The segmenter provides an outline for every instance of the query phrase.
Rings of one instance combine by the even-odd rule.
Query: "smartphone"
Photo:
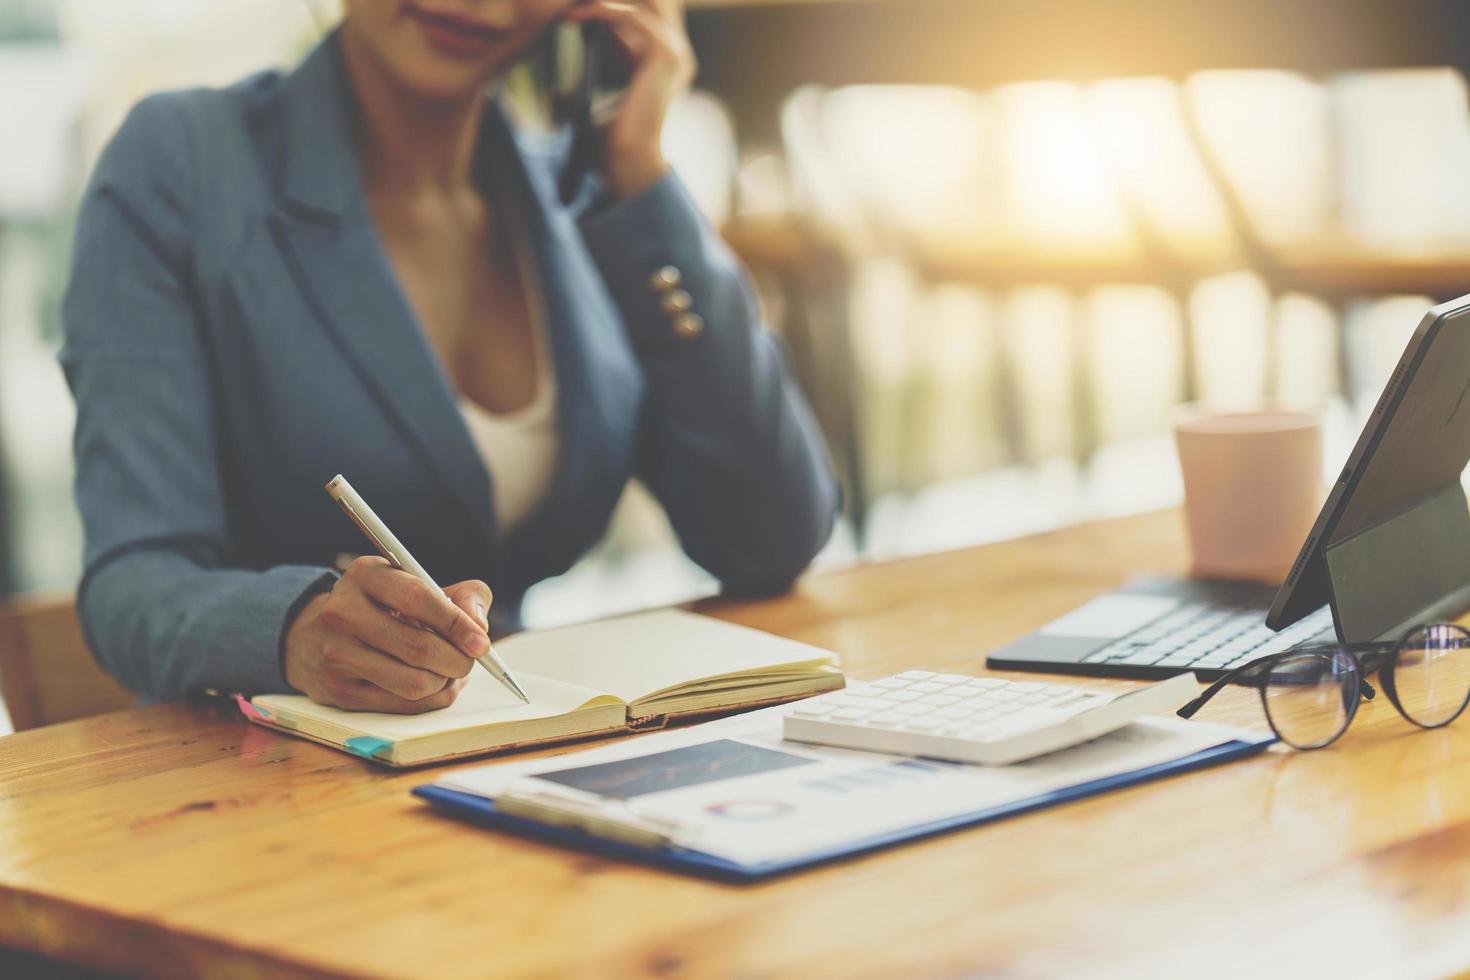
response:
[[[562,200],[570,201],[589,172],[596,166],[601,149],[598,128],[615,114],[631,79],[631,65],[609,27],[600,23],[577,24],[559,21],[552,23],[508,81],[515,92],[514,98],[543,126],[556,131],[570,126],[573,134],[568,163],[560,178]]]
[[[558,21],[549,26],[513,72],[518,98],[529,101],[540,120],[553,127],[575,124],[590,116],[595,123],[603,121],[614,112],[629,81],[629,71],[626,60],[606,25],[598,23],[580,24]]]

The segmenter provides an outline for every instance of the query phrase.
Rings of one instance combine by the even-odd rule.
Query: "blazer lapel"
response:
[[[582,243],[580,230],[556,194],[555,179],[557,154],[532,144],[533,137],[519,137],[498,104],[492,104],[485,118],[485,151],[498,179],[518,204],[524,232],[530,241],[553,353],[558,393],[559,460],[556,476],[543,506],[506,541],[507,560],[518,566],[510,573],[533,581],[560,570],[588,540],[597,538],[629,475],[643,387],[642,373],[627,344],[620,314]]]
[[[354,145],[354,105],[335,34],[327,39],[288,79],[288,113],[283,176],[285,203],[272,217],[272,225],[302,291],[343,354],[427,466],[461,504],[486,549],[493,548],[496,538],[491,485],[447,382],[394,276],[366,207]]]

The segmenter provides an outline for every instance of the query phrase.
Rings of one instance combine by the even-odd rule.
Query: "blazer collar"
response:
[[[336,33],[330,35],[285,82],[285,138],[282,150],[283,205],[270,222],[303,295],[334,342],[405,439],[404,465],[419,465],[461,504],[478,541],[487,551],[497,546],[490,480],[469,435],[448,382],[404,297],[368,212],[354,141],[357,109]]]
[[[333,30],[284,81],[285,128],[283,189],[285,198],[295,206],[326,217],[339,217],[355,211],[365,211],[365,197],[356,145],[359,122],[357,105],[341,48],[340,30]]]
[[[534,260],[558,384],[559,459],[555,478],[541,507],[504,542],[512,576],[528,584],[566,568],[584,545],[600,536],[616,498],[626,482],[636,436],[643,385],[642,374],[626,342],[621,317],[586,249],[571,211],[559,201],[556,177],[566,149],[565,133],[528,132],[513,125],[501,101],[491,104],[483,122],[482,151],[496,166],[496,178],[517,204]]]
[[[368,211],[355,141],[358,111],[336,33],[328,37],[285,81],[285,137],[282,178],[283,207],[273,218],[274,230],[289,257],[299,285],[337,345],[429,467],[465,509],[486,548],[499,549],[501,537],[493,519],[493,488],[445,377],[399,288]],[[493,102],[484,119],[480,155],[492,160],[522,209],[544,308],[558,390],[559,464],[545,503],[513,536],[506,560],[529,582],[565,567],[583,542],[596,538],[624,481],[636,434],[642,375],[622,336],[621,317],[584,248],[573,217],[557,198],[554,175],[562,137],[519,133]],[[592,485],[608,491],[605,509],[584,497]]]

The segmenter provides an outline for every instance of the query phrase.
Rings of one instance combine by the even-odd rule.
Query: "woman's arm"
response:
[[[278,653],[285,625],[299,604],[335,581],[325,568],[281,567],[262,572],[226,570],[227,528],[210,370],[199,333],[190,244],[195,187],[185,109],[174,96],[158,96],[136,107],[100,160],[79,215],[72,273],[64,303],[66,342],[61,359],[78,405],[76,435],[77,497],[86,532],[85,566],[78,609],[90,646],[102,665],[128,686],[152,698],[177,698],[206,687],[248,692],[288,690]]]
[[[100,160],[80,214],[73,270],[64,308],[67,337],[62,359],[78,405],[76,438],[77,496],[86,530],[86,559],[78,606],[89,644],[102,665],[132,689],[158,699],[178,698],[206,687],[251,693],[297,689],[326,704],[396,712],[417,712],[449,705],[461,689],[475,657],[486,651],[489,590],[482,582],[457,583],[440,596],[378,558],[359,558],[341,579],[325,568],[283,565],[260,571],[227,568],[231,553],[213,379],[205,345],[193,256],[197,172],[181,96],[150,98],[135,109]]]
[[[839,491],[815,423],[789,372],[778,343],[762,324],[758,305],[743,271],[668,169],[661,152],[662,127],[672,100],[690,84],[695,68],[679,0],[651,0],[646,4],[603,0],[573,8],[570,18],[607,23],[635,63],[629,88],[614,118],[604,127],[604,180],[619,201],[582,219],[583,235],[625,319],[652,389],[643,425],[637,471],[662,503],[688,555],[734,590],[767,591],[788,586],[828,539],[839,504]]]
[[[640,194],[583,219],[583,235],[623,314],[651,387],[636,470],[660,501],[689,556],[735,591],[768,591],[788,586],[828,539],[839,504],[838,488],[816,425],[788,370],[780,344],[763,326],[757,304],[743,271],[671,173]],[[670,291],[655,284],[654,277],[664,269],[678,269],[679,287],[690,295],[690,313],[702,321],[696,333],[678,329],[679,314],[666,312],[662,303]]]

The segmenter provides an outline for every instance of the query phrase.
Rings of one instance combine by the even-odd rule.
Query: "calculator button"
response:
[[[958,703],[961,699],[951,695],[939,694],[931,694],[923,696],[919,699],[920,703],[932,705],[939,707],[946,707]]]
[[[1006,686],[1006,682],[996,678],[978,678],[972,683],[977,686],[989,689],[1001,688]]]
[[[916,683],[910,686],[909,690],[922,693],[937,693],[945,690],[945,686],[941,684],[930,682]]]
[[[905,687],[908,682],[897,677],[889,677],[872,683],[873,687],[885,689],[893,689]]]
[[[895,712],[886,712],[875,715],[868,720],[870,724],[885,727],[900,727],[905,721],[907,716],[903,714]]]
[[[932,733],[940,729],[941,725],[933,719],[923,718],[908,721],[904,726],[904,730],[921,733]]]
[[[936,676],[934,672],[915,670],[901,672],[897,677],[912,681],[925,680],[932,678]]]
[[[1013,682],[1009,685],[1009,689],[1015,691],[1023,693],[1032,693],[1042,690],[1044,685],[1030,682]]]
[[[1009,702],[1017,700],[1023,696],[1021,693],[1011,690],[997,690],[990,696],[994,699],[1003,702]]]
[[[818,702],[800,705],[793,710],[793,714],[803,717],[821,717],[830,713],[835,710],[832,705]]]
[[[914,701],[922,697],[922,693],[914,690],[905,690],[903,691],[896,691],[886,695],[885,700],[891,702],[896,702],[900,703]]]
[[[940,674],[934,680],[946,684],[951,685],[960,684],[966,682],[971,679],[963,675],[949,674]]]
[[[864,719],[868,717],[873,713],[871,710],[854,708],[843,708],[832,713],[831,718],[837,721],[852,721]]]

